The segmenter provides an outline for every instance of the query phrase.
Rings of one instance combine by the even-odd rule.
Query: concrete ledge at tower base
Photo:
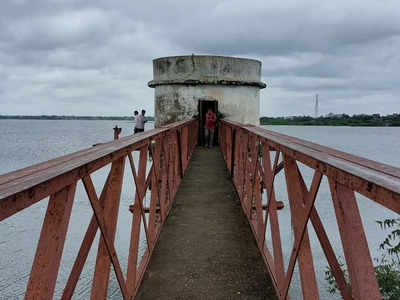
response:
[[[215,85],[238,86],[250,86],[257,87],[261,89],[265,88],[266,84],[260,81],[245,81],[231,80],[205,79],[201,80],[195,79],[188,79],[182,80],[179,79],[175,80],[153,80],[148,83],[148,86],[152,88],[162,85],[189,85],[193,86],[200,85]]]

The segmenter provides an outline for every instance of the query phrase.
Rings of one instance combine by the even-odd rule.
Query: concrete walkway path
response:
[[[226,169],[224,160],[218,148],[206,149],[198,147],[195,152],[177,193],[175,203],[163,228],[136,299],[270,299],[276,299],[275,293],[245,216],[242,212],[240,204]]]

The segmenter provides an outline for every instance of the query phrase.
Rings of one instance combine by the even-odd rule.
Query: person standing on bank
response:
[[[135,134],[144,131],[144,128],[145,124],[147,121],[144,115],[145,115],[145,110],[142,110],[141,114],[139,115],[137,111],[135,111],[135,125],[134,132]]]
[[[212,108],[209,108],[206,114],[205,121],[205,146],[209,148],[212,147],[213,147],[214,133],[216,121],[217,120],[216,115],[211,109]]]

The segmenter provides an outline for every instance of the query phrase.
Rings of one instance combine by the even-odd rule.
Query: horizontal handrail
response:
[[[182,121],[159,128],[150,130],[143,133],[127,136],[114,141],[104,143],[70,154],[25,168],[5,174],[0,175],[0,221],[10,216],[20,210],[44,198],[93,172],[101,168],[120,157],[125,155],[129,152],[134,151],[158,136],[167,134],[171,129],[177,130],[187,125],[187,122]],[[18,209],[12,209],[18,207]]]
[[[98,230],[102,233],[99,242],[91,292],[91,299],[104,299],[107,295],[110,268],[112,264],[122,295],[124,299],[133,299],[138,290],[164,222],[171,208],[181,180],[197,143],[198,124],[196,120],[179,122],[105,143],[42,163],[6,174],[0,176],[0,221],[5,219],[39,201],[50,196],[24,299],[52,299],[75,196],[77,181],[82,180],[93,213],[63,292],[62,299],[71,299]],[[132,213],[132,228],[129,236],[130,244],[126,278],[124,275],[115,249],[114,242],[123,181],[127,180],[124,175],[125,165],[129,165],[134,181],[134,198],[130,206],[125,208]],[[97,195],[91,176],[92,172],[111,164],[101,194]],[[139,253],[139,241],[143,227],[146,246],[144,253]],[[132,151],[136,151],[140,154],[136,165]],[[150,190],[150,198],[145,205],[145,196]],[[150,156],[152,163],[147,163]]]
[[[374,268],[355,196],[357,192],[395,212],[400,214],[400,169],[389,165],[370,160],[297,138],[275,132],[259,127],[222,119],[219,129],[220,147],[238,193],[242,207],[249,221],[260,251],[271,277],[279,299],[287,299],[288,292],[296,262],[298,262],[303,299],[319,299],[317,283],[312,253],[308,233],[307,224],[311,222],[343,299],[381,299]],[[323,176],[328,179],[332,199],[350,280],[350,284],[346,280],[317,210],[314,206]],[[288,266],[285,271],[278,213],[283,204],[276,199],[274,185],[276,175],[284,170],[292,227],[294,234],[294,241]],[[314,173],[310,188],[305,183],[298,162],[310,167]],[[266,238],[268,221],[270,224],[272,249],[270,253]],[[263,203],[263,194],[267,200],[267,204]]]
[[[386,164],[371,160],[324,146],[301,139],[268,130],[260,127],[240,125],[236,122],[224,120],[225,124],[232,126],[239,126],[243,129],[262,138],[267,139],[271,145],[285,152],[295,154],[297,160],[314,169],[317,167],[321,173],[334,177],[343,184],[356,191],[398,213],[400,213],[400,169]],[[350,178],[361,181],[353,182]],[[336,170],[337,174],[333,174]]]

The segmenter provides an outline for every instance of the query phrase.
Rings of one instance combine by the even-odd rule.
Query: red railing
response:
[[[0,221],[5,219],[45,198],[50,197],[24,299],[52,299],[56,282],[78,181],[82,181],[92,208],[93,214],[75,261],[64,289],[62,299],[71,299],[98,229],[101,233],[98,249],[91,294],[92,299],[106,299],[111,264],[114,269],[118,283],[124,299],[131,299],[135,296],[149,261],[163,223],[169,212],[182,177],[197,143],[198,121],[192,120],[185,122],[179,122],[157,129],[126,137],[23,169],[0,176]],[[129,253],[126,279],[122,272],[120,262],[116,254],[114,243],[126,159],[128,159],[135,183],[135,196],[130,207],[125,207],[132,212],[132,223]],[[97,196],[91,176],[93,172],[110,164],[111,167],[100,196]],[[139,245],[140,231],[144,224],[147,247],[143,255],[139,256]],[[145,208],[144,197],[151,188],[150,204]],[[137,167],[132,154],[135,150],[140,153]],[[152,159],[151,166],[147,166],[149,154]],[[115,128],[115,138],[119,136],[118,128]]]
[[[319,294],[307,226],[310,220],[334,277],[343,299],[381,299],[372,261],[354,192],[359,193],[399,214],[400,212],[400,169],[396,168],[302,140],[253,126],[248,126],[235,122],[222,120],[219,128],[220,146],[240,199],[242,207],[249,221],[259,248],[273,281],[279,299],[287,299],[296,261],[298,263],[303,299],[319,299]],[[323,175],[327,177],[328,181],[350,280],[351,288],[346,280],[319,214],[314,205]],[[274,184],[276,176],[282,170],[284,170],[294,236],[294,241],[287,269],[285,271],[278,214],[283,203],[276,200]],[[299,162],[313,169],[314,174],[309,190],[306,185],[297,162]],[[272,245],[267,245],[266,235],[268,221],[270,225]],[[263,204],[263,194],[267,201]]]

